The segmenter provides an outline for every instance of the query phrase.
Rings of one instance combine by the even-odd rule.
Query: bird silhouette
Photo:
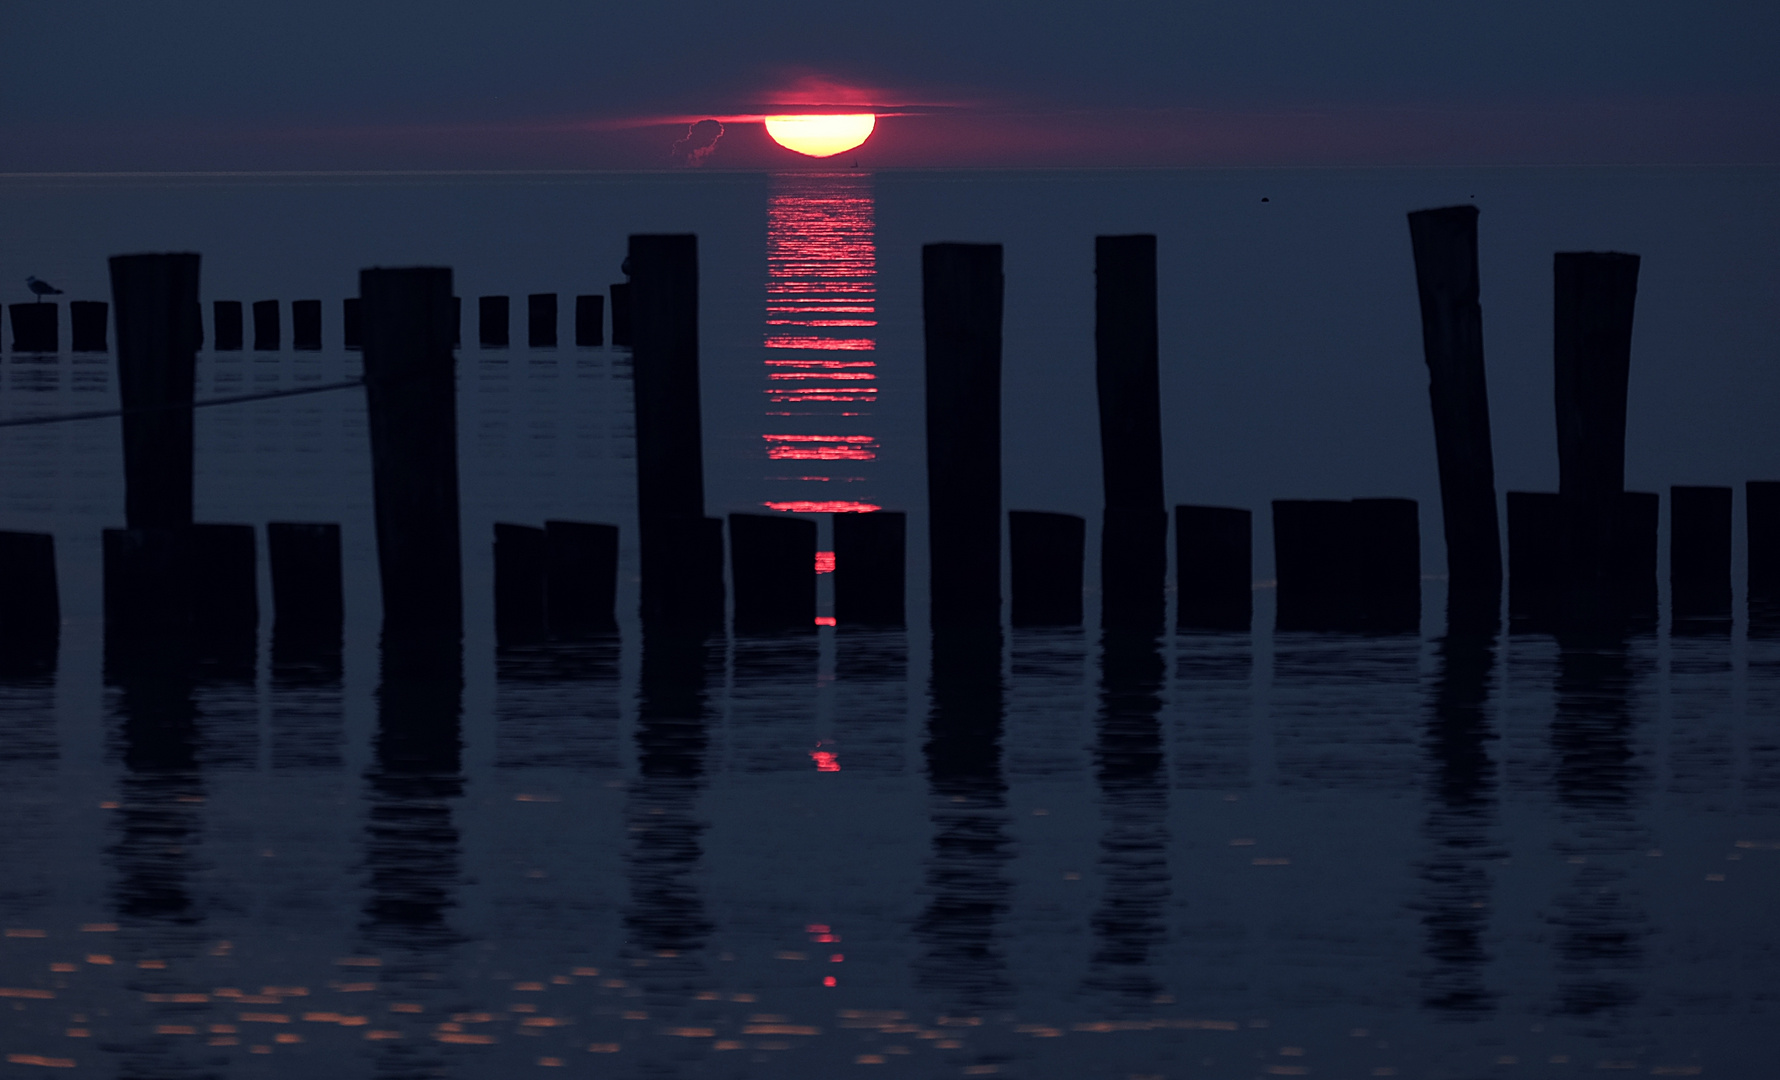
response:
[[[34,276],[27,276],[27,285],[31,292],[41,301],[42,297],[50,295],[61,295],[64,291]]]

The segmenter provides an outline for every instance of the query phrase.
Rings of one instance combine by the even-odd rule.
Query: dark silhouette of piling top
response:
[[[1010,619],[1012,626],[1080,626],[1083,621],[1083,576],[1086,523],[1080,516],[1048,512],[1012,510],[1008,512],[1011,598]]]
[[[72,352],[106,352],[108,347],[109,304],[97,301],[74,301],[70,303],[71,341]]]
[[[1554,258],[1554,366],[1561,495],[1597,498],[1623,491],[1626,412],[1633,320],[1640,256],[1614,252],[1558,253]]]
[[[244,343],[244,320],[242,302],[216,299],[213,303],[214,339],[213,347],[215,351],[241,351]]]
[[[279,304],[278,300],[262,300],[253,303],[252,308],[254,331],[254,351],[276,351],[281,349],[281,334]]]
[[[193,419],[190,409],[167,407],[188,405],[194,400],[195,356],[201,337],[201,311],[198,302],[200,255],[193,253],[116,256],[110,262],[121,405],[128,410],[122,418],[125,482],[125,518],[130,528],[178,528],[192,524]]]
[[[1103,465],[1105,507],[1163,513],[1164,503],[1158,362],[1156,239],[1155,235],[1096,236],[1096,371]]]

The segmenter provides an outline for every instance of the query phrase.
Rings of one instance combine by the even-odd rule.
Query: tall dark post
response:
[[[241,351],[244,346],[244,326],[243,307],[240,301],[217,300],[213,302],[214,342],[212,347],[216,351]]]
[[[601,295],[578,295],[575,299],[575,344],[579,347],[595,347],[604,345],[604,315],[605,297]]]
[[[1471,205],[1417,211],[1408,215],[1415,264],[1442,497],[1443,520],[1452,604],[1487,609],[1489,619],[1495,619],[1503,576],[1484,357],[1478,264],[1477,209]]]
[[[254,351],[276,351],[281,349],[281,337],[279,303],[277,300],[264,300],[254,302],[252,306],[253,324]]]
[[[1001,332],[1003,297],[1001,245],[933,244],[923,247],[923,302],[925,333],[926,431],[930,542],[931,617],[933,626],[991,627],[999,624],[1001,528],[1000,409]]]
[[[509,298],[503,295],[493,296],[483,296],[479,298],[479,344],[484,349],[509,347]]]
[[[545,522],[547,567],[546,574],[546,608],[549,633],[555,638],[572,638],[616,630],[615,609],[619,530],[613,525],[554,520]]]
[[[123,433],[126,525],[131,528],[182,528],[193,521],[193,419],[191,409],[195,386],[195,362],[200,316],[198,301],[200,258],[196,253],[112,257],[110,267],[117,334],[117,357]]]
[[[1035,511],[1012,511],[1008,513],[1011,599],[1010,621],[1013,626],[1080,626],[1083,621],[1083,576],[1086,524],[1083,518],[1073,515]]]
[[[0,675],[40,671],[55,667],[61,621],[53,535],[48,534],[0,531]]]
[[[543,640],[547,631],[546,606],[547,555],[545,530],[534,527],[496,522],[494,526],[494,612],[497,646],[505,647]]]
[[[293,301],[291,305],[292,317],[292,346],[294,350],[317,351],[322,348],[322,326],[321,301],[312,299]]]
[[[1747,596],[1750,633],[1768,636],[1780,633],[1780,481],[1747,481],[1746,488]]]
[[[729,524],[734,600],[734,623],[738,632],[815,631],[816,585],[815,563],[817,532],[815,521],[786,515],[730,514]]]
[[[723,617],[721,522],[714,550],[704,508],[699,370],[697,241],[694,235],[632,235],[628,261],[632,278],[631,307],[634,313],[634,393],[643,620],[666,626],[707,626]]]
[[[106,352],[108,347],[108,332],[109,306],[106,302],[90,301],[74,301],[70,303],[71,329],[71,349],[76,352]]]
[[[840,513],[833,516],[835,565],[833,579],[836,627],[861,626],[898,627],[905,625],[906,513],[878,511],[867,513]]]
[[[451,272],[448,268],[366,269],[359,278],[364,320],[364,368],[382,599],[386,673],[411,655],[420,666],[454,661],[461,638],[462,616],[454,356],[451,347]]]
[[[534,348],[555,348],[557,344],[557,297],[555,293],[528,294],[528,346]]]
[[[610,287],[612,327],[611,344],[616,347],[629,348],[633,346],[633,324],[632,283],[613,283]]]
[[[1560,486],[1565,508],[1565,570],[1568,580],[1565,619],[1593,623],[1612,616],[1618,604],[1613,571],[1616,527],[1624,484],[1624,454],[1630,354],[1639,257],[1625,253],[1558,253],[1554,259],[1554,367]]]
[[[1251,626],[1253,601],[1252,554],[1252,514],[1246,509],[1184,505],[1175,507],[1177,586],[1177,623],[1180,628],[1247,631]]]
[[[1096,237],[1096,368],[1105,509],[1101,561],[1104,626],[1160,629],[1164,607],[1167,525],[1164,491],[1158,365],[1156,238],[1152,234]]]
[[[1728,629],[1732,611],[1732,488],[1725,487],[1672,486],[1671,491],[1670,567],[1672,618],[1677,627],[1690,620],[1708,622]]]
[[[342,647],[344,613],[340,526],[332,523],[301,523],[271,522],[265,527],[273,602],[273,664],[313,659],[337,661]]]

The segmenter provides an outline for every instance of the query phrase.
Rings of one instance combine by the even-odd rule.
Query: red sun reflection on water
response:
[[[784,174],[773,177],[768,209],[766,312],[764,336],[767,412],[779,431],[762,435],[768,462],[827,466],[828,472],[768,475],[777,496],[765,501],[766,507],[787,512],[872,512],[881,507],[837,489],[869,482],[868,464],[878,459],[878,440],[855,427],[877,401],[876,325],[874,204],[869,174]]]

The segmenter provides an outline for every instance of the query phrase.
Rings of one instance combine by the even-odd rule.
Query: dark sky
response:
[[[869,165],[1086,165],[1780,161],[1780,5],[1768,0],[1218,0],[1214,2],[983,3],[978,0],[609,4],[540,0],[487,4],[393,0],[210,0],[149,4],[133,0],[6,0],[0,12],[8,56],[0,71],[0,169],[664,167],[677,131],[635,123],[653,118],[748,115],[813,79],[853,88],[858,98],[880,106],[920,106],[885,121],[863,153]],[[751,124],[735,124],[707,163],[714,167],[771,165],[778,154]]]

